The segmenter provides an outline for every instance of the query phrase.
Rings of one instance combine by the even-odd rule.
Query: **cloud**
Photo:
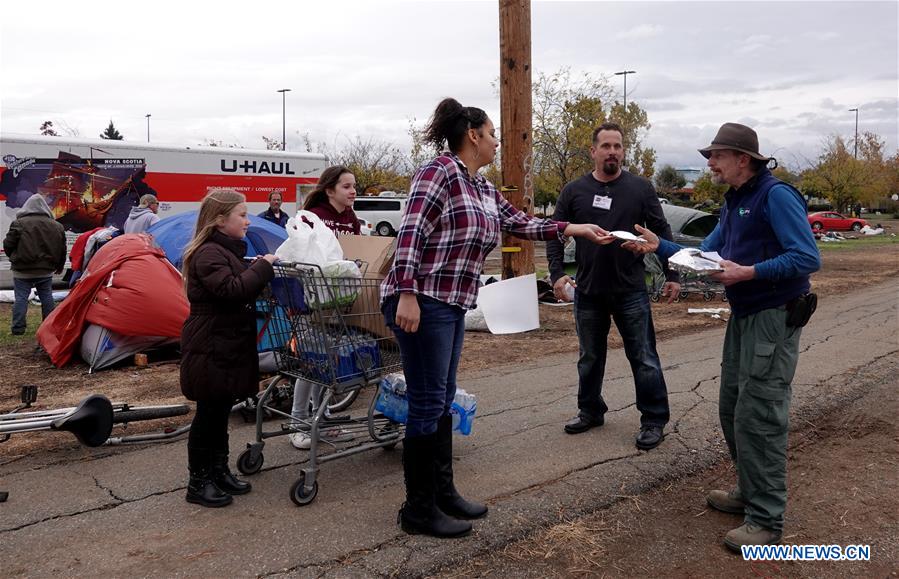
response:
[[[752,35],[745,39],[742,45],[738,46],[735,52],[738,55],[745,56],[749,56],[768,48],[769,48],[772,42],[772,37],[768,35]]]
[[[642,24],[633,28],[616,33],[615,38],[621,40],[641,40],[660,36],[664,33],[664,28],[662,25],[654,24]]]

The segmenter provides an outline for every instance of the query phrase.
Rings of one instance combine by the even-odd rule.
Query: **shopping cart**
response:
[[[275,268],[275,276],[256,304],[257,314],[265,317],[263,328],[268,345],[275,354],[279,375],[272,379],[257,401],[255,439],[238,458],[237,469],[247,476],[259,472],[264,460],[263,451],[266,439],[300,431],[310,435],[309,458],[289,492],[292,500],[298,507],[311,503],[318,493],[317,477],[321,463],[378,448],[392,448],[402,439],[405,427],[374,411],[376,396],[372,396],[366,415],[349,416],[336,421],[329,420],[324,413],[332,399],[369,386],[376,386],[384,374],[401,368],[400,352],[392,334],[385,325],[379,306],[380,279],[364,277],[365,264],[360,264],[360,277],[330,277],[322,267],[309,264],[280,262]],[[309,419],[297,419],[278,407],[278,392],[285,387],[285,381],[306,380],[321,386],[321,394]],[[327,428],[339,428],[345,436],[339,442],[319,435]],[[268,415],[280,419],[277,428],[266,430],[264,422]]]
[[[681,290],[674,299],[675,303],[687,298],[691,294],[702,294],[704,301],[712,301],[718,294],[723,302],[727,300],[723,284],[704,277],[681,271]],[[651,302],[659,302],[662,297],[662,291],[666,278],[658,257],[653,254],[647,254],[644,258],[647,288]]]

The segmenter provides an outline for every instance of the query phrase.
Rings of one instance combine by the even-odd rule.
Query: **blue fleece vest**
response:
[[[751,183],[736,190],[732,189],[725,194],[725,205],[722,209],[720,231],[723,243],[719,253],[723,258],[741,265],[753,265],[785,253],[764,214],[770,189],[783,182],[774,177],[768,169],[762,169]],[[740,317],[756,313],[762,310],[781,306],[810,290],[809,276],[805,276],[781,280],[754,279],[732,285],[725,290],[734,315]],[[799,192],[787,185],[798,197],[805,204]]]

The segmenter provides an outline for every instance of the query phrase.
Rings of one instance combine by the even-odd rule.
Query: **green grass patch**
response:
[[[29,304],[26,320],[27,326],[25,334],[20,336],[11,334],[12,312],[12,304],[5,304],[0,304],[0,347],[17,343],[26,340],[33,340],[36,332],[42,321],[41,312],[41,306],[38,304]]]
[[[862,248],[874,248],[882,246],[887,246],[899,244],[899,237],[892,237],[888,235],[868,236],[861,237],[854,239],[849,239],[841,241],[835,241],[827,242],[817,241],[818,248],[822,251],[838,251]]]

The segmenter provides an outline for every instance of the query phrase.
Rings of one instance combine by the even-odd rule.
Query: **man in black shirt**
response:
[[[635,383],[637,408],[641,413],[641,428],[636,440],[636,447],[646,450],[656,447],[664,438],[663,430],[669,419],[667,391],[656,346],[642,257],[619,250],[619,241],[609,245],[586,244],[576,240],[577,284],[563,272],[563,245],[558,241],[547,241],[547,257],[556,296],[566,300],[566,285],[574,286],[574,313],[580,348],[578,406],[579,414],[564,426],[568,434],[577,434],[602,425],[608,408],[601,395],[605,366],[610,318],[614,320],[623,341],[626,355],[631,365]],[[593,223],[608,231],[633,231],[634,224],[648,224],[649,229],[670,240],[672,236],[654,188],[649,181],[620,169],[624,154],[621,128],[616,123],[605,123],[594,130],[591,154],[595,164],[595,170],[564,186],[557,202],[554,219],[578,223]],[[671,300],[680,290],[677,274],[666,269],[666,283],[662,291]]]

